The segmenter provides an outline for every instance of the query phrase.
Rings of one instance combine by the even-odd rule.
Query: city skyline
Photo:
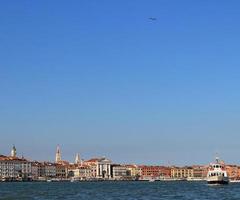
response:
[[[63,181],[68,181],[72,182],[79,181],[100,181],[98,180],[107,181],[111,180],[118,181],[147,181],[151,182],[158,181],[208,181],[208,177],[213,177],[215,173],[213,169],[218,169],[217,173],[219,173],[219,167],[221,170],[220,178],[224,175],[226,181],[239,182],[240,174],[240,166],[235,164],[230,164],[226,163],[218,157],[215,158],[215,162],[203,165],[187,165],[183,166],[169,165],[156,165],[128,163],[117,163],[106,157],[97,157],[86,159],[88,160],[81,159],[79,153],[77,153],[74,162],[70,162],[62,159],[61,150],[59,145],[56,146],[55,160],[54,162],[48,161],[42,161],[23,158],[25,157],[18,157],[17,152],[17,148],[13,145],[10,156],[0,154],[0,180],[4,182],[9,181],[45,181],[49,182],[56,181],[56,182]]]
[[[35,158],[25,157],[23,153],[21,154],[22,153],[19,154],[15,145],[14,143],[11,149],[8,154],[4,154],[0,152],[0,155],[5,156],[7,156],[15,158],[21,158],[26,159],[31,162],[37,161],[38,162],[44,162],[57,163],[62,162],[73,163],[77,163],[79,164],[86,161],[93,159],[97,159],[108,158],[105,156],[101,155],[97,155],[90,157],[82,157],[82,156],[79,152],[75,152],[75,155],[70,159],[65,159],[64,155],[62,158],[62,152],[61,147],[58,143],[55,150],[54,158],[40,160]],[[221,157],[220,158],[218,153],[217,153],[213,156],[215,156],[212,160],[207,163],[197,163],[196,161],[192,163],[188,163],[186,162],[182,164],[176,164],[176,162],[172,161],[168,161],[168,163],[164,163],[159,161],[155,163],[140,163],[128,161],[119,161],[117,162],[113,159],[110,160],[115,161],[115,163],[122,164],[139,165],[139,166],[143,165],[150,166],[169,166],[167,167],[176,166],[180,167],[189,166],[195,166],[193,165],[199,166],[197,165],[204,166],[209,165],[214,159],[218,159],[224,162],[225,164],[225,162]],[[232,165],[236,165],[238,164],[236,161],[232,163],[226,163]]]
[[[227,2],[214,0],[210,1],[193,2],[188,0],[159,1],[155,0],[145,1],[128,1],[114,2],[106,0],[100,2],[96,0],[64,2],[44,0],[36,2],[15,0],[0,3],[1,42],[0,51],[0,131],[1,137],[0,154],[9,155],[9,143],[17,146],[19,155],[40,160],[54,160],[54,153],[57,144],[61,145],[63,159],[73,160],[76,153],[88,158],[99,156],[113,158],[115,162],[184,165],[198,163],[202,164],[211,162],[217,152],[227,163],[240,163],[239,153],[240,127],[239,121],[240,83],[240,62],[238,54],[240,46],[239,8],[240,2],[236,1]]]

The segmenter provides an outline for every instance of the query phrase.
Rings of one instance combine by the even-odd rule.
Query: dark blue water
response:
[[[168,200],[240,200],[240,184],[232,184],[221,186],[209,186],[203,182],[126,182],[76,182],[72,183],[68,182],[53,182],[47,183],[31,182],[27,183],[22,182],[20,183],[0,183],[0,199],[13,200],[29,199],[42,200],[48,199],[50,200],[59,199],[74,200],[72,199],[95,200],[157,200],[161,199]]]

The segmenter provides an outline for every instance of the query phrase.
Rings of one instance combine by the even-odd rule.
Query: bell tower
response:
[[[15,145],[13,145],[11,152],[11,157],[16,157],[17,153]]]
[[[56,155],[55,160],[56,164],[57,163],[61,161],[61,156],[60,147],[61,146],[57,145]]]
[[[79,153],[77,153],[76,156],[75,160],[75,164],[81,164],[81,161]]]

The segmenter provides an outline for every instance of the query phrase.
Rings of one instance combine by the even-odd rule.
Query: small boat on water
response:
[[[230,180],[230,183],[240,183],[240,180]]]
[[[185,180],[190,181],[204,181],[204,178],[197,178],[193,177],[189,177]]]
[[[155,179],[149,179],[149,182],[155,182]]]
[[[220,161],[218,157],[216,158],[216,162],[212,164],[210,164],[210,167],[207,176],[207,183],[210,184],[228,184],[229,182],[229,178],[225,169],[225,167],[224,162]]]

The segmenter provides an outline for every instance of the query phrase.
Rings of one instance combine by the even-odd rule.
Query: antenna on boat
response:
[[[218,164],[219,162],[220,158],[219,160],[219,155],[217,151],[215,154],[215,159]]]

